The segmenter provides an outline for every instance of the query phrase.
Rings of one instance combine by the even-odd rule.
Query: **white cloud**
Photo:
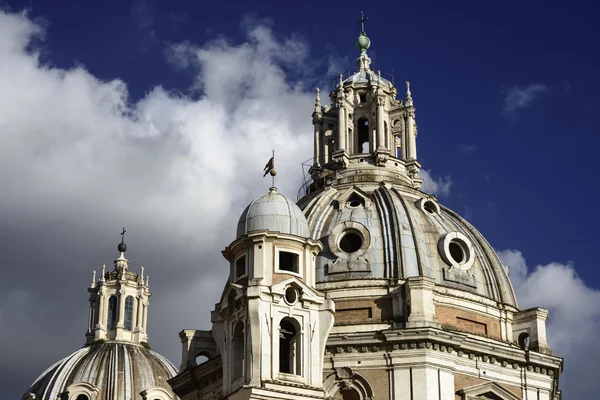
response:
[[[514,118],[519,110],[529,107],[535,99],[548,90],[547,86],[543,84],[532,84],[525,86],[514,86],[502,89],[502,92],[504,96],[503,114],[508,118]]]
[[[280,191],[294,200],[301,178],[301,162],[312,155],[311,115],[314,96],[312,87],[307,91],[287,74],[309,63],[306,44],[293,38],[278,40],[266,26],[247,24],[247,41],[237,44],[221,39],[200,47],[189,43],[174,46],[171,63],[184,63],[196,71],[196,97],[174,94],[161,87],[153,87],[141,101],[132,101],[123,80],[102,81],[80,66],[67,70],[41,64],[31,40],[42,37],[44,30],[25,15],[0,12],[0,189],[0,268],[3,272],[0,293],[13,293],[0,298],[2,325],[0,329],[0,370],[23,368],[16,375],[32,380],[51,363],[77,349],[83,341],[87,315],[85,287],[90,282],[92,271],[113,258],[121,226],[127,226],[128,257],[135,272],[144,264],[154,293],[149,318],[150,342],[177,365],[180,357],[179,329],[209,326],[211,305],[216,303],[227,275],[227,266],[219,251],[233,240],[238,216],[252,199],[268,190],[270,179],[262,177],[262,168],[275,148]],[[11,303],[20,299],[43,309],[44,313],[11,312]],[[37,356],[23,358],[22,349],[26,344],[28,354]],[[32,297],[25,299],[18,293],[29,293]],[[23,328],[34,336],[22,335]]]
[[[561,387],[566,398],[580,399],[587,398],[598,398],[600,394],[597,382],[597,361],[600,357],[600,349],[596,344],[600,327],[600,291],[593,289],[577,276],[572,264],[555,262],[545,265],[539,265],[532,268],[528,267],[525,259],[519,250],[505,250],[497,252],[502,262],[510,267],[510,275],[515,289],[520,309],[538,306],[549,309],[549,319],[547,323],[548,340],[554,354],[565,358],[564,373],[561,379]]]
[[[442,197],[447,196],[450,194],[451,189],[453,182],[450,176],[434,178],[433,177],[430,170],[420,169],[419,176],[423,179],[422,190],[427,193]]]

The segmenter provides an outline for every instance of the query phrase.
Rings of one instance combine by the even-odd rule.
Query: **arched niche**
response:
[[[324,388],[330,398],[344,400],[373,400],[373,393],[372,388],[368,381],[362,376],[356,373],[346,366],[342,368],[336,368],[334,373],[328,376],[323,383]]]
[[[243,376],[244,360],[244,321],[238,321],[233,325],[232,336],[232,381],[235,381]]]

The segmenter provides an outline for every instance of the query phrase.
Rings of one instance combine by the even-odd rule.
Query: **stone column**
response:
[[[321,130],[321,123],[315,121],[314,124],[314,157],[313,164],[316,165],[321,165],[321,154],[320,156],[321,150],[320,138]]]
[[[346,141],[347,131],[345,121],[345,108],[343,104],[340,104],[338,110],[338,150],[346,150]],[[344,100],[342,99],[340,103]]]
[[[377,120],[377,127],[376,125],[377,133],[377,142],[376,146],[374,150],[381,148],[385,148],[384,128],[383,107],[384,102],[384,98],[378,97],[377,100],[377,112],[376,116]]]
[[[144,312],[143,319],[143,329],[145,333],[147,330],[147,319],[148,307],[149,303],[146,299],[146,301],[144,301],[144,309],[143,307]]]
[[[140,331],[141,326],[143,321],[142,322],[143,316],[143,297],[144,296],[140,295],[137,298],[137,311],[136,316],[137,314],[136,321],[136,331]]]
[[[134,332],[137,325],[137,312],[133,312],[133,309],[132,312],[132,332]],[[135,299],[136,303],[140,301],[139,300]]]
[[[406,127],[406,132],[408,149],[407,154],[407,159],[411,160],[415,160],[417,158],[416,147],[415,123],[414,118],[415,114],[414,113],[414,109],[411,109],[408,114],[407,118]]]
[[[103,290],[100,290],[98,293],[99,309],[98,314],[98,322],[95,327],[99,327],[99,325],[104,325],[104,321],[106,321],[105,315],[106,309],[106,297]]]

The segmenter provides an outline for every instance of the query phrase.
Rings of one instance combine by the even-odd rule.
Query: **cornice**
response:
[[[416,328],[414,329],[390,330],[374,332],[330,335],[326,348],[326,354],[340,355],[346,353],[371,353],[382,352],[393,353],[397,351],[424,350],[438,351],[453,354],[458,357],[465,357],[471,359],[476,359],[493,364],[499,364],[504,367],[510,366],[514,369],[522,368],[549,376],[558,375],[562,370],[563,358],[530,351],[524,351],[513,345],[488,338],[482,338],[459,332],[450,332],[432,328]]]

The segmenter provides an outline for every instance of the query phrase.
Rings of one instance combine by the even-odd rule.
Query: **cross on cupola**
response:
[[[368,20],[368,17],[365,17],[363,12],[361,10],[361,20],[357,22],[357,24],[361,24],[361,33],[365,34],[364,23],[364,22]]]

